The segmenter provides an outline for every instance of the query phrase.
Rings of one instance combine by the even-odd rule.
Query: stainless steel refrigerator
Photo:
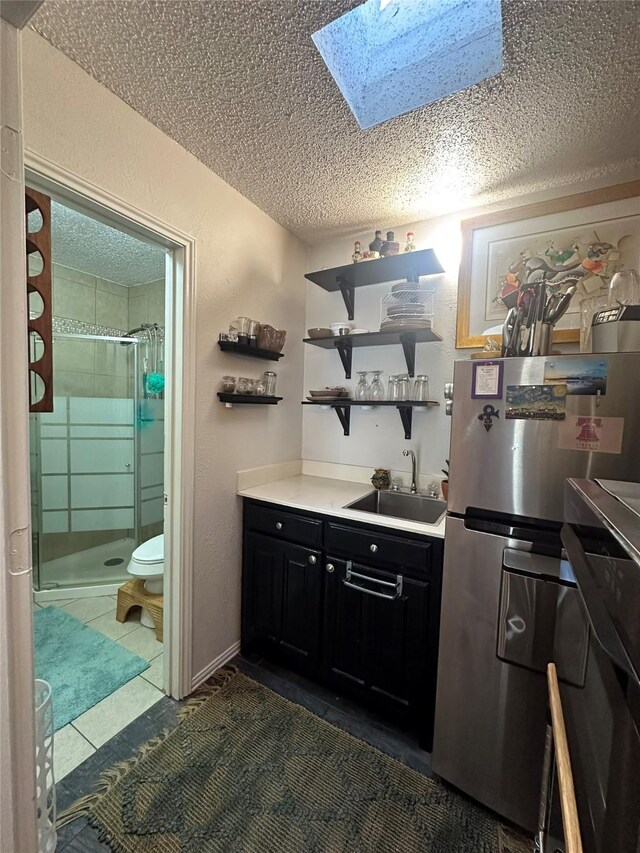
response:
[[[575,649],[587,648],[588,638],[570,567],[563,557],[559,532],[563,517],[564,482],[569,477],[640,481],[640,353],[497,359],[494,366],[465,361],[456,362],[454,372],[448,512],[445,541],[441,626],[433,758],[433,769],[441,777],[514,823],[534,832],[537,824],[545,740],[547,697],[545,671],[547,661],[555,660],[562,679],[579,687],[583,676]]]

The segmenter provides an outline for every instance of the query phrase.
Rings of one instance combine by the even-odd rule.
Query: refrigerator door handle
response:
[[[640,687],[640,680],[603,603],[592,575],[582,546],[578,537],[570,525],[564,523],[561,532],[561,537],[564,544],[582,596],[591,628],[599,644],[612,661],[632,679],[633,683]]]

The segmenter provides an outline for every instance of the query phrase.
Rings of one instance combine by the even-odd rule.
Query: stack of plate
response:
[[[311,402],[332,402],[343,399],[349,399],[349,390],[343,387],[335,387],[333,388],[327,388],[320,390],[310,390],[307,400]]]
[[[418,287],[405,283],[394,285],[391,290],[391,300],[388,305],[386,316],[381,323],[380,331],[405,331],[409,329],[420,329],[431,328],[431,317],[427,312],[424,302],[426,293]],[[387,302],[388,297],[383,301]]]

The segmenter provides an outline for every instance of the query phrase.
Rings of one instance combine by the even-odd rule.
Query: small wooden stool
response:
[[[154,623],[156,638],[159,642],[163,642],[163,594],[154,594],[146,591],[144,580],[137,578],[124,583],[118,590],[117,599],[116,620],[122,623],[126,622],[129,611],[132,607],[137,606],[144,607]]]

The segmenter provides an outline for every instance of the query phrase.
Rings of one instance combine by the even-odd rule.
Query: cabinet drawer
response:
[[[325,534],[325,547],[328,552],[354,560],[363,560],[371,566],[380,565],[391,566],[395,569],[408,568],[423,572],[431,568],[433,548],[429,541],[422,542],[366,530],[328,523]]]
[[[266,534],[275,538],[311,547],[320,547],[322,542],[322,522],[317,520],[282,510],[277,506],[269,507],[257,504],[246,504],[245,509],[245,524],[247,529]]]

